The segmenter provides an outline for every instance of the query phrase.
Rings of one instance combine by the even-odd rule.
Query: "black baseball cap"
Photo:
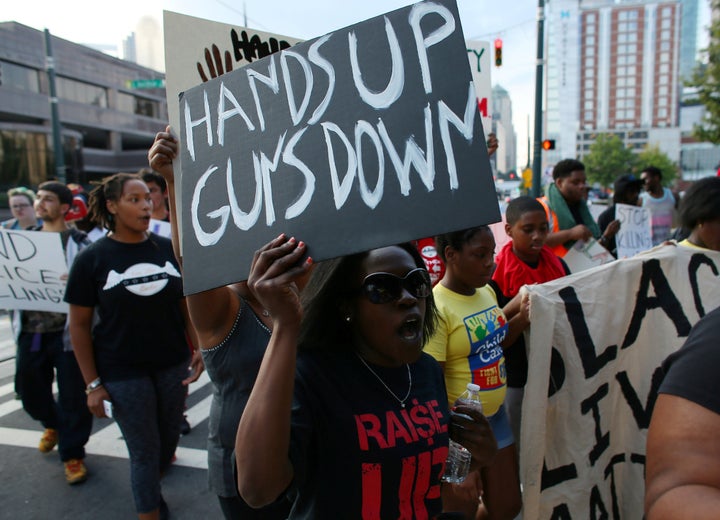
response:
[[[629,190],[634,189],[641,190],[644,184],[643,180],[637,177],[632,174],[626,174],[628,175],[623,175],[617,178],[614,184],[614,197],[617,198],[621,195],[623,195]]]

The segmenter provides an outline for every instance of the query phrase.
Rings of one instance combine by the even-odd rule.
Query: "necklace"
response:
[[[383,380],[369,365],[362,356],[360,356],[356,351],[356,355],[365,366],[378,380],[385,388],[400,404],[401,408],[405,409],[405,402],[408,398],[411,392],[412,388],[412,377],[410,368],[408,363],[405,364],[407,370],[408,376],[409,385],[408,390],[404,398],[400,399],[389,387]]]

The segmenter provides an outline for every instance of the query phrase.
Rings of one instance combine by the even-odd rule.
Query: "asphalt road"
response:
[[[86,447],[89,476],[87,482],[70,487],[65,481],[63,467],[56,450],[48,454],[42,454],[36,448],[42,432],[42,426],[27,415],[14,397],[13,379],[14,373],[14,343],[10,335],[8,316],[0,315],[0,519],[42,520],[127,519],[136,518],[130,485],[127,451],[117,425],[110,419],[95,419],[91,438]],[[191,386],[187,414],[193,428],[190,434],[181,438],[176,462],[167,473],[162,482],[163,495],[170,508],[171,518],[175,520],[221,519],[222,515],[216,498],[207,488],[207,459],[206,455],[207,421],[211,396],[211,383],[204,373],[202,378]]]

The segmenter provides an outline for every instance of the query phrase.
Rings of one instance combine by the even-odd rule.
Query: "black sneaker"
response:
[[[167,520],[170,518],[169,511],[167,504],[162,496],[161,496],[160,500],[159,511],[159,519],[162,520]]]
[[[191,427],[188,421],[186,416],[183,416],[183,418],[181,422],[180,433],[182,435],[188,435],[191,431]]]

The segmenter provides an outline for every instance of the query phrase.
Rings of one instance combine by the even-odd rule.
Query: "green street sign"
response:
[[[126,81],[126,87],[133,89],[140,89],[165,88],[165,79],[140,79],[138,80],[132,80]]]

